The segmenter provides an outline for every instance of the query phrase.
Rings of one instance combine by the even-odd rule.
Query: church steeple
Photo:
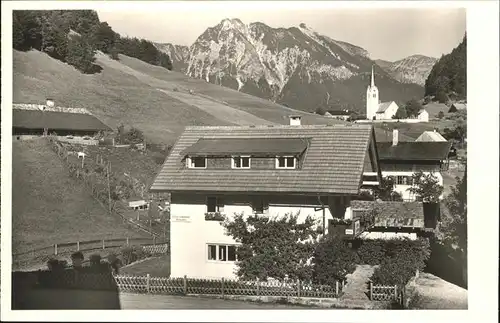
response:
[[[373,66],[372,64],[371,77],[371,87],[374,87],[375,86],[374,79],[374,73]]]

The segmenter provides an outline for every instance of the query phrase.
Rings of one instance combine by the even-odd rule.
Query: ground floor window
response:
[[[396,176],[396,184],[399,185],[411,185],[412,181],[412,176]]]
[[[224,262],[229,261],[235,261],[237,260],[236,251],[237,246],[233,245],[212,244],[208,244],[207,247],[208,250],[207,259],[213,261],[220,261]]]

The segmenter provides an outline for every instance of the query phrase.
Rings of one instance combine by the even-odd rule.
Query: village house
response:
[[[377,149],[381,171],[384,178],[391,176],[395,179],[395,185],[394,190],[402,195],[403,200],[410,201],[414,201],[417,197],[408,191],[412,184],[412,175],[417,172],[421,171],[425,174],[432,174],[437,177],[440,185],[443,185],[443,178],[441,172],[448,169],[449,161],[449,155],[452,143],[445,141],[427,141],[399,142],[398,133],[398,129],[393,129],[393,142],[377,142]],[[368,182],[378,174],[366,172],[363,180]]]
[[[345,230],[352,231],[354,235],[346,237],[351,239],[371,240],[369,239],[407,239],[414,240],[420,237],[428,237],[435,230],[440,219],[439,207],[435,205],[414,201],[412,202],[378,201],[353,200],[350,207],[346,211],[345,220],[356,219],[352,225],[339,223],[330,220],[330,233],[346,239]]]
[[[343,120],[345,121],[349,119],[351,115],[352,114],[357,115],[357,113],[353,111],[347,110],[349,109],[345,109],[341,110],[328,110],[325,114],[326,117],[335,118],[333,119]]]
[[[428,122],[429,120],[429,114],[425,109],[421,109],[418,113],[417,118],[420,122]]]
[[[230,217],[235,214],[247,216],[279,216],[299,213],[299,222],[309,215],[318,219],[318,226],[326,233],[328,219],[344,219],[351,200],[360,193],[363,171],[377,174],[374,183],[380,182],[381,174],[377,159],[377,152],[374,131],[371,125],[300,125],[300,117],[294,116],[289,125],[281,126],[187,127],[174,146],[150,188],[151,193],[171,193],[170,213],[171,273],[171,277],[217,277],[234,278],[237,242],[225,233],[220,223],[222,214]]]
[[[12,129],[14,139],[18,140],[41,136],[56,133],[61,140],[77,138],[85,139],[90,142],[92,138],[100,132],[111,131],[113,130],[85,109],[77,108],[71,108],[55,106],[53,100],[48,99],[45,105],[33,104],[13,104],[13,121]],[[85,143],[83,139],[81,143]]]

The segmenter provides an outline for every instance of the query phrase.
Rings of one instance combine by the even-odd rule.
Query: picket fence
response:
[[[119,290],[123,292],[146,293],[152,293],[176,295],[218,295],[222,296],[229,295],[256,296],[308,297],[323,298],[335,298],[340,296],[343,288],[343,284],[337,281],[335,286],[309,284],[298,281],[291,283],[276,282],[244,281],[224,279],[207,279],[189,278],[185,276],[181,278],[152,277],[148,274],[144,276],[114,275]]]
[[[370,300],[375,301],[396,301],[402,304],[403,298],[404,289],[398,290],[398,285],[374,285],[370,280],[369,285],[369,296]]]
[[[80,270],[69,269],[57,271],[42,270],[29,272],[13,272],[13,285],[23,284],[27,287],[42,289],[69,289],[92,290],[114,290],[118,292],[147,293],[156,294],[179,295],[215,295],[223,297],[227,295],[252,296],[310,297],[321,298],[337,298],[342,294],[343,284],[337,281],[334,286],[305,284],[299,281],[291,283],[277,282],[243,281],[223,279],[207,279],[189,278],[185,276],[181,278],[151,277],[149,274],[145,276],[113,275],[106,267],[91,267]]]

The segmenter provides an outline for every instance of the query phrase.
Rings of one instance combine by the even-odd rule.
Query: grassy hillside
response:
[[[171,144],[187,125],[207,125],[287,124],[289,114],[303,114],[303,124],[334,122],[323,117],[293,110],[274,103],[200,80],[190,78],[178,72],[172,72],[160,67],[150,65],[139,60],[120,55],[120,61],[114,61],[102,54],[98,54],[96,63],[103,67],[102,73],[91,75],[82,74],[72,67],[37,51],[21,52],[14,50],[14,86],[13,101],[27,103],[43,102],[49,96],[55,99],[57,105],[87,108],[107,124],[115,129],[121,121],[126,125],[132,125],[142,130],[149,139],[155,142]]]
[[[110,216],[91,196],[85,187],[78,181],[69,177],[68,172],[63,163],[45,140],[38,139],[31,141],[17,141],[13,142],[12,211],[12,248],[14,253],[58,243],[88,240],[133,237],[141,237],[143,235],[127,228],[121,220]]]

